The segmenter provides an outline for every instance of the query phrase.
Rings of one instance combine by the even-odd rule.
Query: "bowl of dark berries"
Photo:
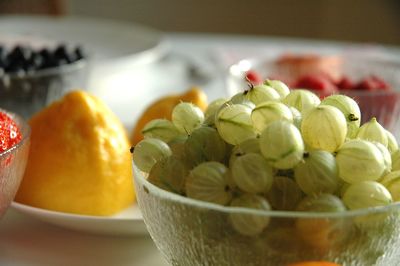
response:
[[[58,44],[42,47],[38,47],[23,43],[24,44],[0,45],[0,107],[20,115],[25,118],[29,118],[33,114],[41,109],[48,104],[57,99],[70,90],[85,87],[86,78],[87,62],[86,57],[81,47],[72,45],[62,44]]]
[[[0,220],[12,202],[21,183],[27,162],[29,152],[30,140],[30,128],[27,122],[20,116],[0,109]]]
[[[305,89],[313,91],[322,99],[332,94],[344,94],[355,99],[362,111],[361,122],[363,123],[375,118],[386,128],[394,133],[396,137],[400,137],[400,61],[376,58],[339,54],[331,55],[309,54],[286,54],[262,59],[244,59],[230,66],[227,74],[226,83],[229,96],[247,90],[250,86],[259,84],[268,85],[275,80],[281,80],[291,89]]]

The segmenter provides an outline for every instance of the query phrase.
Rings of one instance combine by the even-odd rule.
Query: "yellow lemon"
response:
[[[129,206],[135,200],[132,177],[131,156],[129,151],[130,143],[125,129],[120,121],[103,102],[83,91],[74,91],[64,96],[60,101],[55,102],[32,117],[29,122],[31,127],[31,147],[27,166],[24,177],[16,197],[16,201],[33,206],[63,212],[92,215],[111,215]]]
[[[163,118],[171,120],[172,110],[178,103],[183,102],[190,102],[196,105],[204,112],[207,107],[207,96],[203,91],[196,87],[192,87],[192,88],[182,94],[178,95],[171,95],[165,96],[157,100],[148,106],[142,114],[135,125],[131,138],[132,145],[136,145],[139,141],[143,139],[142,130],[145,125],[152,120],[159,118]]]

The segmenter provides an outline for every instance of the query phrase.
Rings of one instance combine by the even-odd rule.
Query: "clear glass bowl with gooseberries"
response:
[[[375,117],[363,123],[359,106],[352,98],[344,95],[330,95],[321,100],[316,94],[307,90],[291,90],[280,80],[266,80],[261,84],[248,84],[246,89],[227,99],[217,99],[211,102],[204,113],[193,104],[183,102],[174,107],[171,120],[157,119],[146,124],[142,131],[145,138],[132,148],[134,177],[138,203],[148,230],[158,248],[171,265],[285,265],[314,261],[322,261],[336,265],[398,265],[400,261],[400,202],[400,153],[397,141],[391,132],[384,128]]]

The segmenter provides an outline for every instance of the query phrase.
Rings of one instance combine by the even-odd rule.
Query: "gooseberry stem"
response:
[[[254,85],[248,77],[246,76],[245,78],[247,82],[247,84],[250,90],[252,90],[254,87]],[[246,95],[248,91],[247,89],[244,93]]]
[[[353,122],[354,121],[356,121],[360,119],[353,114],[349,114],[348,119]]]

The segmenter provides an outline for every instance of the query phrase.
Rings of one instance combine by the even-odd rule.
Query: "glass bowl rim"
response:
[[[343,60],[348,61],[355,60],[353,59],[361,60],[364,62],[372,62],[379,63],[390,64],[396,67],[400,68],[400,58],[395,58],[393,57],[389,58],[385,57],[385,58],[374,57],[366,55],[365,56],[359,55],[353,55],[344,53],[324,54],[319,53],[315,53],[315,55],[328,56],[338,56],[343,58]],[[262,55],[264,56],[256,57],[254,56],[242,58],[233,63],[228,66],[228,73],[232,66],[242,65],[249,66],[259,66],[266,63],[271,63],[280,58],[276,55]],[[295,53],[298,55],[303,53]]]
[[[264,216],[278,218],[321,218],[330,219],[349,218],[380,213],[389,212],[395,210],[400,210],[400,202],[394,202],[387,206],[373,207],[355,210],[348,210],[341,212],[311,212],[289,211],[278,211],[274,210],[266,211],[257,210],[239,207],[234,207],[224,206],[214,203],[206,202],[190,198],[164,190],[149,182],[143,173],[135,164],[132,159],[133,171],[133,178],[138,180],[140,184],[135,183],[135,190],[136,186],[143,185],[148,192],[160,198],[180,203],[186,205],[203,209],[206,209],[227,214],[249,214],[259,216]]]
[[[9,112],[8,111],[1,108],[0,107],[0,111],[7,114],[9,116],[17,123],[20,128],[20,130],[22,134],[22,138],[19,142],[8,149],[2,152],[0,152],[0,160],[6,156],[8,154],[10,154],[19,149],[19,147],[23,146],[30,138],[31,133],[31,129],[27,121],[21,116],[15,113]]]
[[[70,73],[85,68],[88,64],[89,60],[87,58],[83,58],[71,63],[62,65],[55,67],[48,68],[30,72],[32,71],[24,72],[23,74],[15,73],[16,72],[9,73],[5,73],[3,74],[3,78],[8,78],[11,80],[16,80],[33,79],[47,76],[57,74],[61,74],[61,75]]]

